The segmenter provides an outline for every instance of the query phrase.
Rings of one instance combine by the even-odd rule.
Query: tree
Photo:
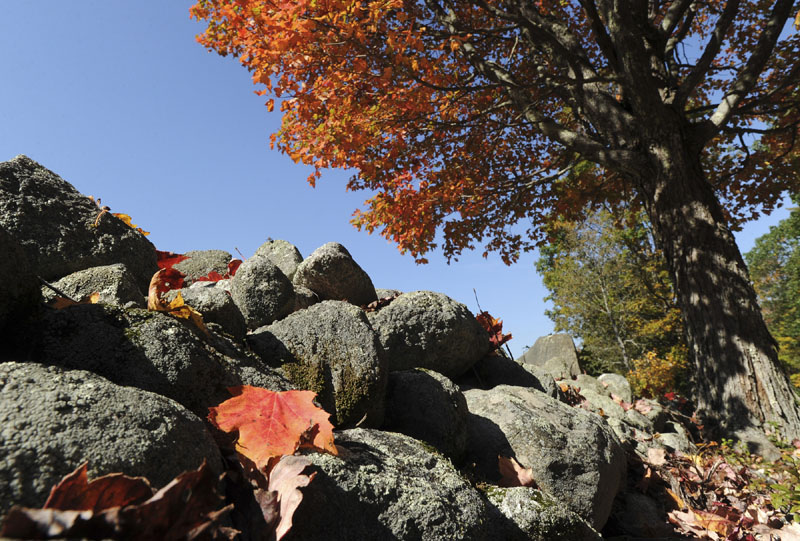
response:
[[[312,184],[323,167],[347,167],[356,171],[347,188],[377,191],[353,222],[370,232],[377,230],[419,259],[440,242],[447,258],[483,243],[486,252],[497,250],[507,263],[542,241],[545,222],[578,216],[588,202],[634,201],[645,208],[677,292],[693,363],[695,398],[707,427],[730,433],[770,421],[779,424],[785,437],[800,436],[800,409],[786,374],[779,367],[774,342],[763,321],[745,265],[729,229],[745,219],[772,209],[783,192],[800,188],[799,127],[800,38],[789,26],[795,0],[669,0],[380,0],[353,2],[337,0],[199,0],[190,13],[209,24],[199,41],[221,54],[237,55],[269,97],[269,110],[279,98],[284,123],[271,142],[297,161],[317,167]]]
[[[553,309],[545,313],[555,322],[555,331],[566,331],[580,339],[598,370],[626,373],[634,370],[634,360],[641,360],[649,351],[662,359],[669,355],[681,359],[681,350],[685,351],[682,322],[673,289],[661,254],[655,247],[652,231],[646,218],[639,212],[628,211],[617,217],[604,209],[589,214],[586,220],[575,222],[560,220],[547,226],[549,242],[541,248],[536,267],[550,293]]]
[[[769,232],[757,239],[754,247],[745,256],[767,326],[779,344],[779,358],[791,374],[795,387],[800,387],[800,209],[794,207],[788,218],[771,227]],[[795,204],[800,204],[800,196],[796,195],[792,198]]]

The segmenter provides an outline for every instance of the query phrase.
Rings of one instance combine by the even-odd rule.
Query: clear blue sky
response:
[[[324,242],[341,242],[371,277],[376,287],[444,292],[477,312],[473,287],[483,308],[504,321],[506,330],[515,336],[509,344],[515,357],[554,327],[544,315],[546,292],[534,268],[535,254],[529,254],[509,268],[494,255],[485,260],[478,254],[465,254],[458,262],[447,265],[439,252],[430,255],[431,264],[419,266],[381,237],[356,231],[349,223],[350,215],[369,194],[345,192],[344,183],[349,175],[341,171],[327,172],[314,190],[304,182],[310,171],[268,147],[268,137],[279,126],[279,112],[268,113],[251,82],[249,73],[234,60],[209,53],[193,39],[204,28],[187,16],[191,0],[140,0],[133,2],[102,0],[5,0],[0,27],[0,162],[23,153],[65,178],[84,194],[99,197],[116,212],[131,214],[134,222],[152,233],[149,238],[159,249],[180,252],[197,249],[222,249],[248,257],[269,237],[294,243],[305,257]],[[789,214],[784,209],[748,227],[738,238],[743,252],[751,248],[755,238]]]

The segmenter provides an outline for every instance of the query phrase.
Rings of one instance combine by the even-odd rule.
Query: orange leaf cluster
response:
[[[185,275],[173,268],[162,268],[153,275],[148,290],[148,310],[164,312],[178,318],[190,320],[208,336],[209,332],[199,312],[185,303],[180,291],[172,301],[168,302],[163,297],[166,292],[173,289],[181,289]]]

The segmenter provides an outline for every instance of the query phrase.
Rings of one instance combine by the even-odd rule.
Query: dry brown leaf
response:
[[[498,456],[498,465],[501,476],[497,486],[506,487],[513,487],[520,486],[535,487],[536,483],[533,476],[533,472],[531,468],[524,468],[514,457],[508,457]]]

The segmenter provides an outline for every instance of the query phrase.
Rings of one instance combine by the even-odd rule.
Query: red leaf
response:
[[[298,448],[311,448],[337,455],[328,413],[312,404],[316,393],[309,391],[294,391],[276,392],[246,385],[228,388],[234,397],[211,409],[208,418],[213,425],[226,432],[239,431],[236,450],[254,462],[259,469],[269,469],[277,457],[293,454]]]
[[[68,510],[90,510],[96,512],[113,507],[120,507],[143,502],[152,496],[153,492],[148,481],[144,478],[138,477],[132,478],[119,473],[109,474],[88,482],[87,473],[88,462],[85,462],[73,472],[64,477],[59,483],[52,488],[49,497],[44,505],[44,509]]]
[[[487,332],[489,335],[489,339],[493,350],[497,350],[505,343],[512,339],[511,333],[503,334],[502,329],[502,320],[494,318],[486,311],[483,311],[476,315],[476,319]]]
[[[185,260],[189,258],[182,254],[177,254],[172,252],[156,250],[157,256],[157,263],[160,269],[167,269],[172,267],[173,265]]]
[[[60,506],[78,505],[78,509],[55,508],[35,509],[15,507],[10,510],[4,522],[0,536],[15,538],[40,539],[60,538],[127,539],[134,541],[167,540],[233,539],[238,532],[222,525],[222,518],[232,507],[221,507],[225,502],[216,490],[219,482],[205,462],[196,470],[184,472],[155,494],[145,496],[141,488],[131,488],[143,483],[149,488],[147,481],[140,478],[128,478],[121,474],[112,474],[86,483],[85,464],[66,477],[52,490],[48,504]],[[104,486],[115,493],[106,495],[99,491]],[[100,509],[103,505],[127,502],[122,504]],[[83,495],[79,492],[85,489],[88,493]]]
[[[165,267],[156,272],[151,279],[148,291],[148,309],[156,311],[164,311],[166,304],[162,298],[165,293],[170,290],[182,288],[185,275],[179,271],[170,267]]]
[[[238,270],[238,269],[243,262],[239,259],[234,259],[229,262],[227,266],[228,268],[228,275],[229,277],[233,277]]]

